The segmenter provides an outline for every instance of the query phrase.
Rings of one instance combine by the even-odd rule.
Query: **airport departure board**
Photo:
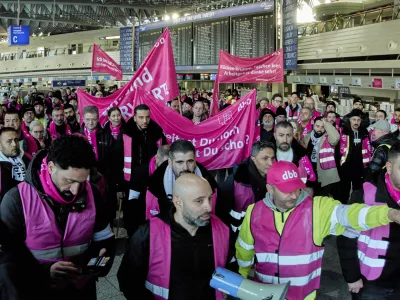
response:
[[[273,14],[260,14],[258,15],[253,15],[232,17],[232,33],[231,54],[241,57],[250,58],[262,56],[272,52],[275,50],[275,39],[274,16]]]
[[[218,65],[219,54],[221,49],[225,51],[229,52],[229,18],[225,18],[223,19],[215,20],[204,22],[198,23],[194,23],[194,46],[193,50],[194,56],[194,65]]]
[[[191,66],[193,63],[192,59],[192,55],[193,51],[192,52],[193,32],[192,23],[176,26],[169,27],[170,31],[171,39],[174,56],[175,66]]]
[[[147,55],[151,50],[151,49],[158,39],[162,33],[163,29],[156,29],[154,30],[144,31],[139,33],[139,65],[143,62]]]
[[[237,6],[233,5],[225,8],[191,14],[185,14],[176,18],[136,26],[135,31],[138,36],[138,41],[135,34],[135,61],[141,61],[134,66],[136,70],[148,53],[163,30],[169,27],[175,64],[177,71],[195,71],[216,69],[218,64],[220,49],[239,57],[252,58],[266,55],[276,50],[276,42],[275,9],[274,0],[264,0],[262,1]]]

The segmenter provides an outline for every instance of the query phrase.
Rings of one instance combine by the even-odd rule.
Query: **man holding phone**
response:
[[[28,168],[27,174],[24,182],[11,190],[4,196],[0,209],[0,217],[12,235],[16,240],[23,241],[34,256],[48,272],[52,282],[51,299],[86,299],[96,299],[96,291],[95,278],[99,276],[105,276],[110,269],[115,250],[115,240],[108,221],[108,215],[103,208],[104,201],[96,187],[87,180],[91,168],[95,162],[95,157],[91,146],[84,138],[73,135],[65,135],[53,141],[49,151],[43,150],[37,153]],[[111,258],[102,268],[100,264],[94,269],[87,270],[86,265],[90,259],[104,256],[104,254]]]

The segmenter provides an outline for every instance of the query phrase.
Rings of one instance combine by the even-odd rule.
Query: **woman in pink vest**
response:
[[[209,285],[210,278],[217,267],[223,267],[230,261],[233,253],[228,254],[230,234],[228,227],[215,216],[211,214],[212,206],[211,202],[213,191],[207,181],[194,174],[184,174],[177,179],[175,183],[172,200],[174,207],[172,211],[151,219],[149,223],[143,225],[137,230],[123,259],[118,274],[120,289],[128,300],[138,299],[145,300],[161,299],[222,300],[223,296],[221,292],[213,290]]]

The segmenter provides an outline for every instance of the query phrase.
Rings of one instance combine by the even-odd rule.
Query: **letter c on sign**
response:
[[[13,36],[13,43],[17,43],[17,36]]]

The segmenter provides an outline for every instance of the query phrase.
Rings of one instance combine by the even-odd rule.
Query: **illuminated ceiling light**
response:
[[[165,15],[164,18],[164,20],[168,21],[169,19],[170,21],[170,16],[169,15]]]
[[[191,14],[189,13],[185,13],[184,16],[189,16]]]
[[[61,19],[63,16],[61,12],[60,17]]]
[[[38,36],[40,37],[43,36],[43,32],[40,32]]]
[[[108,36],[104,38],[107,40],[116,39],[120,39],[120,36]]]
[[[175,13],[172,15],[172,19],[176,19],[179,18],[179,14]]]

